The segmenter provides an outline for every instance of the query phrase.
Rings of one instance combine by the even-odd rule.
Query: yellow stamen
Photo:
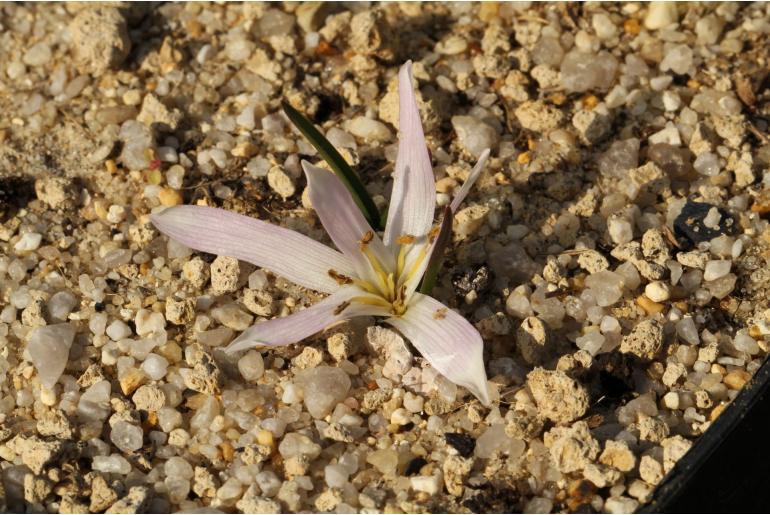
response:
[[[387,277],[388,275],[382,265],[374,254],[369,248],[365,248],[363,252],[368,259],[373,269],[378,280],[378,286],[383,296],[387,296]]]
[[[401,246],[399,250],[397,261],[397,265],[396,272],[398,275],[400,277],[405,265],[405,261],[407,250],[407,246]]]
[[[416,276],[432,247],[429,243],[436,239],[440,229],[436,227],[430,232],[428,237],[422,236],[418,238],[412,235],[404,234],[398,237],[396,241],[400,248],[397,256],[394,271],[392,266],[390,254],[387,262],[380,261],[378,254],[369,245],[375,237],[374,231],[366,231],[359,241],[359,248],[369,262],[370,269],[364,278],[351,278],[351,282],[372,295],[370,296],[357,297],[351,300],[364,304],[382,307],[395,316],[402,316],[407,310],[408,301],[407,294],[408,289],[407,283]],[[416,256],[408,256],[415,245],[419,245]],[[348,306],[342,305],[337,307],[340,313]],[[341,274],[336,274],[332,276],[337,280]]]
[[[353,284],[363,289],[369,293],[376,295],[380,295],[379,290],[368,282],[358,279],[353,279]]]
[[[437,320],[441,320],[445,318],[447,312],[447,308],[438,308],[433,314],[433,319]]]
[[[366,297],[361,296],[357,297],[353,297],[350,301],[367,305],[380,306],[390,310],[391,304],[386,301],[381,297]]]
[[[396,315],[403,315],[406,311],[405,297],[406,295],[406,285],[402,285],[399,291],[396,299],[392,303],[392,312]]]
[[[427,254],[428,245],[426,244],[422,246],[419,254],[413,263],[408,272],[403,282],[409,281],[414,275],[418,270],[422,262],[426,258]]]
[[[396,287],[394,279],[394,274],[390,273],[387,277],[386,283],[388,295],[387,294],[388,300],[393,301],[394,297],[393,293],[395,292]]]

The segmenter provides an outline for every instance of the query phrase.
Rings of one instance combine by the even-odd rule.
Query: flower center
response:
[[[364,302],[377,304],[387,308],[393,314],[397,316],[403,315],[406,311],[411,293],[409,286],[411,281],[415,280],[423,261],[427,256],[429,245],[425,238],[421,239],[411,235],[403,235],[397,239],[398,251],[395,263],[395,269],[390,269],[387,262],[383,264],[369,245],[375,235],[371,230],[363,235],[359,243],[359,247],[369,263],[371,270],[370,279],[354,279],[353,282],[379,298],[365,300]]]
[[[383,307],[395,316],[402,316],[407,310],[409,301],[421,274],[422,266],[438,233],[435,227],[426,237],[417,237],[410,235],[402,235],[396,241],[398,250],[395,260],[385,258],[384,263],[370,245],[374,237],[374,232],[370,230],[365,233],[359,241],[359,247],[369,266],[369,273],[364,277],[351,278],[331,269],[327,273],[340,285],[354,284],[372,295],[354,297],[339,306],[334,314],[339,314],[353,302]]]

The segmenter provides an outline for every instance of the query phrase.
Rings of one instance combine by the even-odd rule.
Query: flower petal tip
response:
[[[490,403],[490,398],[483,356],[483,341],[476,328],[458,313],[450,309],[431,297],[417,292],[406,313],[400,317],[392,317],[386,321],[395,327],[412,342],[415,347],[432,366],[448,379],[458,385],[465,387],[472,393],[487,407]]]
[[[385,244],[389,246],[400,236],[406,234],[421,236],[429,231],[432,223],[435,207],[435,179],[421,121],[412,78],[411,61],[407,61],[400,69],[398,79],[399,107],[399,140],[396,164],[393,176],[394,180],[384,237]]]
[[[163,234],[167,234],[170,225],[174,222],[169,218],[174,215],[174,212],[179,210],[179,208],[185,206],[172,206],[165,208],[161,211],[156,212],[149,215],[150,222]]]
[[[479,380],[473,387],[465,386],[485,407],[489,407],[491,404],[491,398],[489,388],[489,384],[486,378],[486,374],[484,374],[484,377]]]
[[[154,224],[155,224],[161,221],[163,214],[167,212],[169,210],[173,207],[169,207],[162,210],[163,211],[158,211],[150,214],[149,217],[150,221]]]
[[[238,353],[258,346],[258,343],[252,342],[246,338],[242,338],[242,336],[247,335],[247,331],[238,337],[229,344],[223,349],[225,353],[229,355],[233,355]]]
[[[314,165],[307,160],[303,158],[300,162],[301,167],[306,175],[311,171]]]

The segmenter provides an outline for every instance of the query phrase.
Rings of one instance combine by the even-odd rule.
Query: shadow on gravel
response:
[[[0,223],[4,223],[18,212],[18,210],[25,207],[29,201],[35,198],[34,179],[28,176],[19,175],[0,178]]]

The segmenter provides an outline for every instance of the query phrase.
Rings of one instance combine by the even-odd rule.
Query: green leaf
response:
[[[376,229],[381,228],[379,211],[356,173],[333,146],[316,128],[305,116],[284,101],[282,105],[284,111],[290,120],[316,149],[320,155],[337,175],[349,191],[357,205],[371,226]]]
[[[431,256],[420,286],[419,291],[424,294],[428,295],[436,284],[439,272],[443,263],[443,258],[444,252],[451,240],[453,217],[453,213],[450,207],[446,206],[435,246]]]

